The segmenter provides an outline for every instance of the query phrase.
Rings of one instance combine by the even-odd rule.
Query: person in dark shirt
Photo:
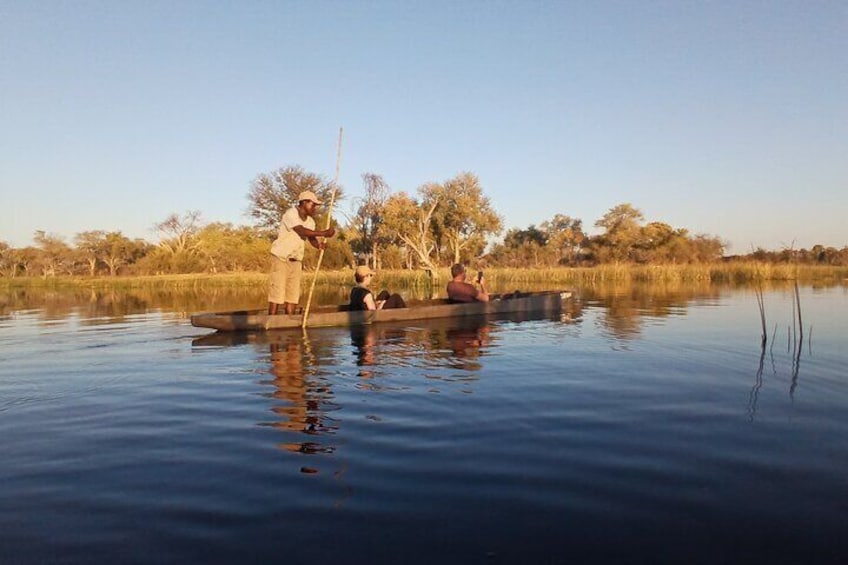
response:
[[[485,286],[485,280],[481,273],[478,281],[479,289],[470,283],[466,282],[467,275],[466,270],[464,265],[458,263],[451,266],[451,273],[452,279],[447,285],[447,291],[449,299],[453,302],[488,302],[490,298]]]
[[[360,265],[355,269],[354,276],[357,284],[352,289],[350,295],[350,310],[373,310],[395,308],[405,308],[406,305],[402,297],[397,293],[391,294],[386,290],[381,291],[379,295],[375,299],[371,290],[368,288],[372,280],[375,273],[366,265]]]

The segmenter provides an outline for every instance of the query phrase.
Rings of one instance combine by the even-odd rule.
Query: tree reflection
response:
[[[614,338],[625,341],[629,341],[640,338],[646,319],[664,318],[683,314],[692,302],[707,300],[716,300],[721,296],[722,288],[707,282],[698,283],[666,283],[660,284],[624,283],[597,285],[581,288],[580,294],[586,305],[596,305],[602,308],[599,317],[600,323]]]

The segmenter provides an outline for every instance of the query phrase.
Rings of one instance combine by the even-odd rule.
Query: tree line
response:
[[[848,266],[848,246],[841,249],[817,245],[810,249],[755,250],[744,256],[723,257],[727,245],[717,236],[694,234],[660,221],[647,221],[641,211],[628,202],[616,205],[593,224],[601,233],[587,235],[582,220],[559,212],[537,225],[503,231],[503,218],[494,210],[476,175],[465,171],[445,181],[424,183],[413,193],[394,191],[379,174],[363,173],[363,196],[354,200],[349,214],[334,214],[332,221],[338,235],[328,241],[322,266],[333,270],[365,263],[376,269],[424,269],[431,272],[459,261],[490,267],[592,266],[610,263],[651,264],[690,264],[734,259]],[[334,187],[326,178],[294,165],[258,175],[251,183],[247,196],[250,225],[203,221],[199,212],[173,213],[153,226],[159,240],[129,239],[119,231],[91,230],[76,234],[70,244],[57,235],[40,230],[33,235],[33,245],[17,249],[0,240],[0,277],[76,275],[100,276],[263,271],[268,267],[270,242],[275,236],[282,213],[295,203],[299,192],[309,189],[328,202]],[[306,267],[314,263],[318,253],[307,245]],[[337,188],[336,201],[344,199],[344,190]],[[326,225],[327,217],[316,217],[318,226]]]

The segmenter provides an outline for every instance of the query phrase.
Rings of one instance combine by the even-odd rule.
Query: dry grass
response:
[[[579,286],[607,283],[645,282],[650,283],[720,283],[743,284],[761,281],[819,281],[836,282],[848,280],[848,267],[817,266],[747,262],[695,265],[654,265],[638,266],[621,264],[584,268],[491,268],[484,272],[491,288],[506,288],[523,285],[553,284]],[[267,285],[267,273],[260,272],[249,273],[197,274],[116,277],[60,277],[44,279],[37,277],[0,278],[0,287],[37,287],[54,288],[73,287],[96,288],[136,288],[177,289],[227,287],[254,287]],[[431,283],[425,271],[385,270],[379,273],[375,285],[393,288],[427,288]],[[353,284],[352,270],[323,271],[318,274],[318,284],[346,286]],[[441,286],[450,279],[449,270],[445,268],[438,271],[437,285]],[[311,283],[312,273],[308,272],[304,274],[304,283]]]

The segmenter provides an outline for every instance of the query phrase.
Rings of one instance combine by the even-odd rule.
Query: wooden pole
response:
[[[330,201],[328,208],[326,224],[324,230],[329,229],[331,225],[332,212],[337,191],[338,182],[342,152],[342,144],[343,128],[340,127],[339,132],[335,173]],[[321,248],[319,255],[303,315],[301,328],[306,328],[309,313],[316,282],[323,258],[325,250]]]

